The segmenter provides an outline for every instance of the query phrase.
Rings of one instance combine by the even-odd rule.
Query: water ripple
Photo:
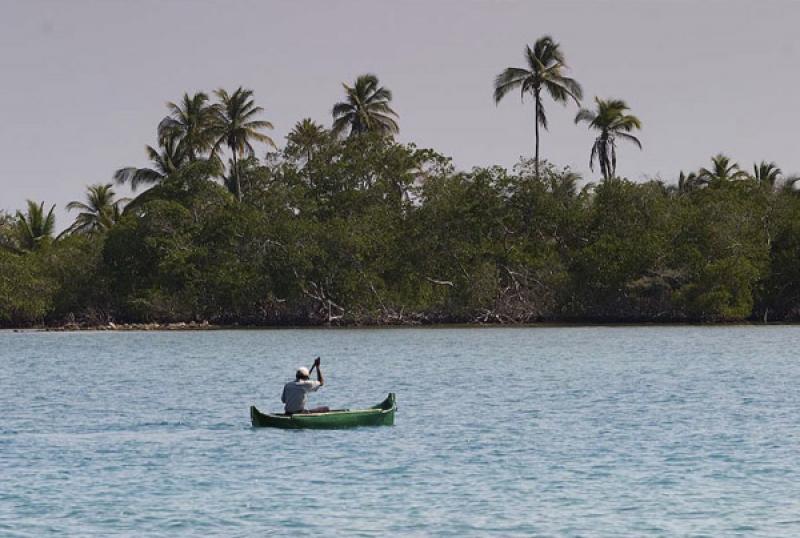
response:
[[[800,415],[799,372],[794,351],[798,329],[793,327],[580,328],[496,329],[221,331],[202,333],[0,333],[0,535],[17,536],[380,536],[392,534],[415,536],[665,536],[800,536]],[[259,430],[249,428],[248,405],[277,409],[281,386],[296,365],[322,354],[328,386],[313,401],[341,408],[372,405],[394,390],[401,406],[395,427],[330,432]]]

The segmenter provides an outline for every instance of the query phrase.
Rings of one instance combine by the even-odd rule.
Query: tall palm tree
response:
[[[146,146],[146,152],[152,163],[152,167],[139,168],[135,167],[127,167],[119,169],[114,173],[113,178],[118,184],[129,183],[132,190],[136,190],[141,184],[151,184],[160,182],[189,161],[185,148],[181,143],[180,134],[176,132],[171,132],[159,137],[159,150],[150,146]]]
[[[598,161],[604,178],[609,179],[616,176],[616,139],[626,140],[635,144],[641,149],[642,145],[639,139],[631,134],[632,131],[641,129],[641,122],[636,116],[625,113],[630,109],[624,101],[616,99],[603,100],[595,96],[596,110],[580,109],[575,118],[575,123],[586,122],[589,128],[600,132],[592,147],[589,164],[592,171],[594,160]]]
[[[296,123],[292,130],[286,137],[288,142],[287,151],[290,155],[297,156],[303,156],[308,163],[312,160],[314,151],[328,140],[329,134],[327,130],[321,125],[308,118],[306,118],[301,121]]]
[[[746,179],[749,177],[745,171],[741,170],[738,164],[730,160],[730,158],[721,153],[712,157],[712,168],[701,168],[698,172],[698,181],[703,184],[711,186],[716,186],[731,181]]]
[[[758,164],[754,164],[754,171],[753,178],[762,185],[771,190],[774,189],[782,174],[782,170],[773,162],[760,161],[762,162]]]
[[[527,66],[523,68],[508,67],[496,77],[494,84],[494,98],[496,105],[511,91],[519,89],[522,99],[527,93],[533,97],[535,108],[535,151],[534,160],[536,177],[539,177],[539,164],[540,126],[547,130],[548,124],[543,104],[543,93],[549,94],[554,101],[565,105],[570,98],[579,106],[583,95],[582,89],[579,83],[573,79],[565,76],[566,66],[564,56],[556,42],[549,36],[543,36],[536,41],[533,47],[526,46],[524,53]]]
[[[192,162],[196,160],[199,154],[203,154],[211,148],[213,144],[212,129],[214,117],[214,108],[208,104],[209,96],[201,91],[190,96],[185,92],[180,103],[168,102],[169,115],[160,122],[158,129],[160,137],[170,137],[174,134],[178,136],[180,143],[188,161]]]
[[[27,202],[27,213],[17,211],[16,216],[17,233],[21,248],[27,251],[37,250],[52,241],[55,228],[55,219],[54,210],[55,206],[54,204],[46,214],[44,211],[44,203],[37,204],[29,199]]]
[[[112,183],[89,186],[86,196],[86,202],[72,201],[67,206],[68,211],[79,210],[80,212],[73,224],[68,229],[68,233],[92,233],[108,229],[119,220],[121,213],[121,204],[126,203],[126,199],[115,199],[115,193],[112,189]]]
[[[375,74],[366,74],[358,77],[352,87],[343,83],[346,96],[345,101],[339,102],[334,105],[332,110],[333,120],[332,134],[338,136],[349,129],[349,136],[370,132],[374,132],[386,135],[393,135],[399,132],[399,127],[395,119],[399,116],[389,105],[392,99],[392,93],[389,89],[379,85],[379,80]]]
[[[251,142],[256,141],[264,143],[275,148],[275,143],[271,138],[259,131],[266,129],[273,129],[273,125],[269,122],[254,118],[263,111],[262,107],[256,106],[252,98],[253,91],[240,87],[231,94],[222,88],[214,91],[220,101],[214,107],[215,120],[212,130],[216,139],[210,152],[214,157],[224,143],[232,153],[232,173],[234,180],[236,198],[241,201],[242,193],[239,169],[237,165],[238,159],[242,156],[254,156],[255,152]]]

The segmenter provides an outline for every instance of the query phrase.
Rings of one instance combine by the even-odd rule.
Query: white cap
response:
[[[303,376],[304,377],[308,377],[309,375],[309,370],[305,367],[301,367],[297,368],[297,374],[299,374]]]

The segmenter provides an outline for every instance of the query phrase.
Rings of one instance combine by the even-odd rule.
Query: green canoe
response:
[[[384,401],[377,405],[367,409],[353,410],[334,410],[324,413],[308,413],[291,415],[262,413],[255,406],[251,406],[250,413],[253,427],[271,427],[289,429],[334,429],[365,426],[393,425],[396,408],[395,394],[391,392]]]

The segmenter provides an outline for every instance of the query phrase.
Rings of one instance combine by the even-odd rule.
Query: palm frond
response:
[[[587,109],[580,109],[575,118],[574,123],[577,124],[581,122],[586,122],[590,123],[594,122],[598,115],[594,111]]]
[[[373,74],[366,74],[358,77],[352,86],[344,83],[346,101],[338,102],[332,108],[333,125],[331,131],[334,136],[338,136],[344,133],[349,129],[350,136],[370,131],[376,131],[384,134],[391,135],[398,132],[399,127],[395,119],[398,115],[389,104],[392,98],[392,94],[390,90],[379,85],[379,79]]]
[[[528,71],[520,68],[508,67],[496,77],[494,84],[494,98],[496,105],[504,98],[507,93],[523,86],[526,80],[529,75]],[[523,87],[523,96],[525,89]]]
[[[616,134],[616,138],[617,137],[621,139],[626,140],[634,144],[640,148],[638,149],[642,149],[642,144],[640,140],[636,137],[627,133],[622,132]]]
[[[594,161],[597,160],[598,156],[598,148],[600,143],[597,139],[593,144],[591,150],[589,162],[589,166],[591,171],[593,172],[594,171],[593,166]]]
[[[536,109],[536,117],[539,124],[546,130],[548,129],[548,122],[546,114],[543,106],[539,103]]]

